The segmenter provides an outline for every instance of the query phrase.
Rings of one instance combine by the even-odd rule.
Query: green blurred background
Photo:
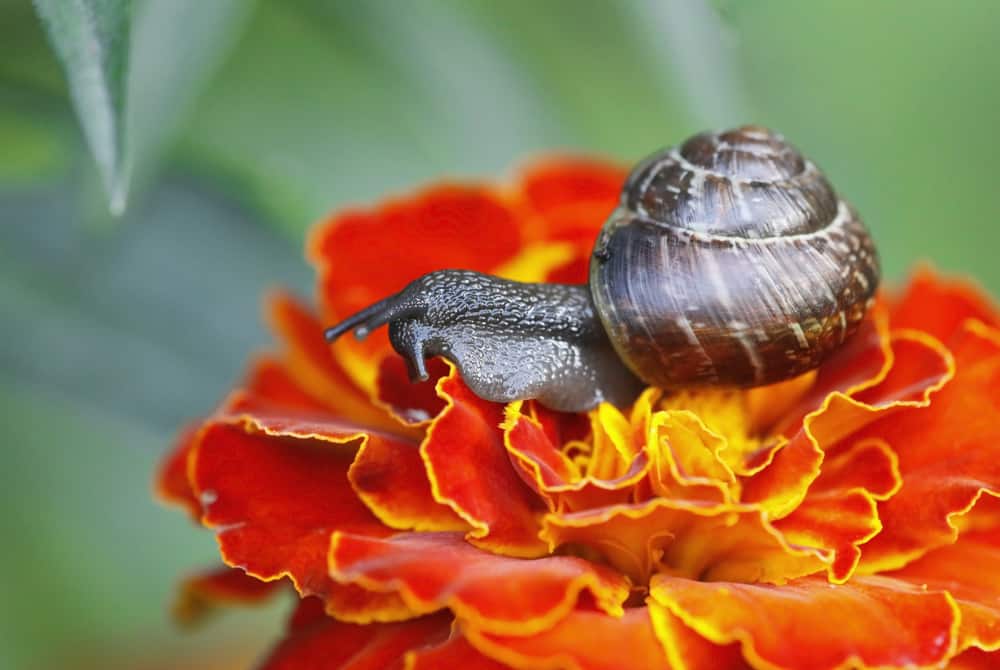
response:
[[[1000,292],[1000,202],[994,185],[1000,93],[1000,2],[801,2],[546,0],[357,0],[135,0],[126,88],[132,187],[125,216],[112,217],[60,66],[30,1],[0,1],[0,435],[5,460],[0,467],[0,667],[193,667],[195,657],[221,668],[253,658],[276,633],[283,605],[224,616],[195,632],[179,632],[166,616],[172,585],[184,570],[213,563],[213,538],[150,500],[150,477],[179,424],[210,409],[238,377],[248,353],[269,341],[260,325],[258,299],[264,288],[281,283],[308,297],[313,279],[301,255],[303,235],[318,216],[349,203],[365,203],[446,175],[475,178],[509,174],[511,166],[551,149],[580,151],[630,161],[701,129],[753,121],[778,128],[825,168],[838,188],[857,204],[878,239],[889,279],[898,280],[919,258],[971,276]]]

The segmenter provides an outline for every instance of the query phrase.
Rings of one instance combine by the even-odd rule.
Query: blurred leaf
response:
[[[147,0],[137,5],[133,25],[131,65],[128,80],[128,145],[132,160],[133,191],[145,189],[155,174],[162,157],[189,114],[194,103],[241,32],[254,7],[254,0]]]
[[[739,70],[735,67],[737,62],[732,40],[727,39],[729,28],[724,24],[720,12],[706,0],[642,0],[623,4],[623,12],[633,17],[636,37],[644,43],[651,58],[660,65],[661,71],[673,73],[688,111],[706,128],[722,128],[740,125],[749,121],[749,99]]]
[[[0,191],[12,187],[17,187],[51,178],[64,170],[70,159],[67,139],[61,128],[54,128],[51,120],[21,113],[9,107],[0,107],[0,146],[4,147],[5,159],[0,164]]]
[[[630,33],[631,27],[616,3],[587,3],[583,12],[577,0],[501,3],[478,0],[451,0],[417,3],[420,12],[400,12],[396,0],[374,0],[364,3],[323,0],[262,1],[242,38],[195,113],[179,153],[188,169],[219,182],[260,209],[294,239],[300,239],[309,225],[334,208],[367,201],[444,176],[471,179],[481,175],[494,179],[545,150],[599,152],[634,159],[688,130],[670,95],[673,74],[656,67]]]
[[[131,0],[35,0],[35,6],[46,27],[50,39],[65,69],[76,110],[101,174],[112,212],[119,215],[124,209],[128,186],[128,169],[125,142],[125,87],[128,65]]]
[[[41,192],[0,199],[0,220],[19,223],[0,227],[0,322],[5,325],[0,347],[0,370],[44,391],[60,393],[116,415],[168,431],[209,409],[238,378],[250,352],[270,341],[260,320],[260,296],[268,287],[283,283],[308,296],[308,271],[299,250],[256,223],[254,219],[225,200],[173,180],[160,187],[143,206],[129,213],[129,224],[97,233],[80,223],[73,194],[58,184]]]

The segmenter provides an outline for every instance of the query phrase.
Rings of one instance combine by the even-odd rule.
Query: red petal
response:
[[[333,444],[335,438],[305,439],[246,432],[243,427],[215,421],[207,426],[193,456],[192,482],[204,508],[203,523],[217,530],[223,561],[265,581],[288,575],[301,593],[324,595],[330,608],[345,618],[364,620],[406,617],[411,613],[392,594],[370,594],[359,588],[345,588],[330,581],[327,570],[327,556],[331,532],[340,529],[379,535],[390,533],[356,497],[346,478],[359,438],[356,434]]]
[[[565,514],[550,513],[545,517],[542,535],[553,549],[564,545],[589,547],[615,568],[638,583],[646,583],[652,574],[663,572],[698,579],[750,581],[778,581],[822,570],[824,555],[815,549],[789,546],[780,533],[765,521],[760,511],[754,508],[715,504],[701,504],[658,498],[640,504],[622,505]]]
[[[403,667],[403,659],[410,650],[437,643],[447,635],[450,625],[448,618],[443,616],[426,617],[401,623],[358,625],[341,622],[324,615],[317,599],[308,598],[303,600],[293,617],[288,633],[262,665],[262,670],[298,670],[304,668],[320,670],[379,670]]]
[[[267,600],[281,586],[280,582],[265,582],[250,576],[241,570],[227,567],[222,567],[191,575],[184,580],[177,594],[172,608],[175,618],[186,624],[196,623],[220,606],[253,605]]]
[[[806,415],[820,408],[829,395],[836,392],[851,395],[876,383],[885,376],[893,360],[887,319],[884,312],[876,309],[861,325],[857,332],[823,364],[807,392],[800,396],[795,404],[785,412],[774,431],[789,437],[799,430]],[[766,388],[753,393],[768,393]],[[783,385],[777,385],[778,391],[783,390]]]
[[[159,468],[154,484],[156,493],[161,500],[187,510],[192,517],[197,519],[201,512],[201,505],[190,483],[188,462],[197,439],[201,423],[192,423],[183,429],[174,448],[170,450]]]
[[[1000,665],[1000,651],[993,652],[989,652],[978,649],[969,649],[959,655],[952,660],[947,667],[950,670],[996,670]]]
[[[717,644],[741,643],[747,660],[754,665],[791,670],[824,670],[859,665],[880,667],[927,666],[942,662],[950,654],[958,615],[953,602],[944,594],[924,592],[897,580],[873,577],[853,579],[844,585],[829,584],[825,579],[805,578],[780,586],[717,582],[709,583],[658,575],[651,584],[651,596],[705,638]]]
[[[910,328],[923,331],[947,343],[953,336],[958,334],[964,321],[968,319],[976,319],[995,327],[1000,327],[1000,311],[990,298],[977,286],[967,280],[944,279],[927,266],[918,269],[910,279],[902,296],[895,303],[890,317],[894,328]]]
[[[286,365],[296,383],[312,397],[320,400],[332,414],[349,419],[353,423],[402,434],[408,434],[383,411],[372,404],[367,393],[358,387],[341,365],[336,362],[324,338],[322,325],[311,312],[286,294],[276,294],[269,302],[269,319],[287,346]]]
[[[438,502],[434,497],[424,462],[417,446],[389,440],[369,440],[358,452],[348,474],[351,484],[359,497],[382,522],[393,528],[407,530],[436,531],[469,530],[469,525],[448,506]]]
[[[261,356],[252,362],[251,369],[243,385],[247,394],[262,403],[272,406],[307,412],[330,412],[329,406],[320,399],[312,395],[298,383],[284,363],[270,356]]]
[[[527,484],[546,501],[550,510],[557,511],[588,509],[631,501],[635,485],[646,475],[649,468],[649,460],[644,450],[635,455],[625,472],[607,479],[583,474],[560,447],[571,441],[578,441],[585,432],[581,419],[587,419],[586,415],[561,414],[541,407],[532,402],[525,403],[515,402],[507,406],[503,427],[508,454],[512,463]]]
[[[829,452],[839,445],[848,446],[852,443],[846,439],[871,424],[887,422],[889,416],[895,422],[897,413],[924,407],[932,403],[931,397],[945,386],[954,373],[952,357],[938,342],[918,332],[894,332],[890,338],[892,366],[882,372],[874,385],[854,388],[856,399],[838,391],[827,396],[822,406],[805,417],[801,429],[787,445],[774,453],[773,461],[753,476],[745,479],[743,501],[762,504],[774,518],[781,518],[791,512],[802,500],[808,488],[819,474],[824,452]],[[878,438],[879,432],[873,432],[870,436]]]
[[[542,503],[516,473],[508,458],[500,425],[503,421],[504,405],[483,400],[473,394],[454,371],[438,383],[438,392],[449,404],[429,429],[421,450],[436,500],[449,506],[473,527],[469,540],[485,548],[509,555],[536,556],[545,554],[545,545],[538,537],[537,512]]]
[[[900,566],[930,548],[953,542],[956,532],[951,516],[968,511],[983,492],[1000,492],[1000,428],[996,420],[1000,407],[1000,335],[980,325],[968,325],[955,339],[954,351],[957,369],[954,379],[935,395],[929,407],[902,411],[869,426],[863,434],[885,439],[898,453],[903,484],[898,493],[879,506],[884,529],[865,549],[863,560],[867,570],[880,570]]]
[[[319,290],[325,318],[343,318],[403,288],[407,283],[428,272],[448,268],[458,268],[487,272],[512,258],[522,248],[524,220],[507,200],[488,187],[439,185],[407,197],[382,203],[373,209],[342,212],[316,227],[308,243],[308,255],[319,271]],[[385,332],[379,330],[362,343],[343,337],[335,349],[338,357],[367,388],[374,383],[374,369],[364,370],[390,350]]]
[[[445,669],[466,670],[505,670],[511,667],[484,655],[471,645],[465,637],[460,634],[454,633],[449,639],[439,645],[410,653],[406,663],[406,670],[441,670]]]
[[[330,572],[338,581],[358,584],[377,591],[397,591],[414,612],[427,613],[447,607],[459,617],[473,622],[481,629],[514,634],[531,634],[549,627],[575,607],[582,593],[587,591],[602,610],[618,614],[628,594],[628,585],[622,577],[608,569],[574,557],[549,557],[528,560],[496,555],[470,546],[458,533],[408,533],[382,539],[346,533],[336,533],[330,551]]]
[[[995,650],[1000,649],[1000,569],[1000,532],[995,528],[989,532],[963,533],[956,544],[939,548],[901,569],[889,574],[919,586],[934,590],[946,590],[955,598],[962,616],[958,645],[959,650],[974,646]]]
[[[898,490],[901,480],[895,455],[886,443],[876,440],[866,440],[856,444],[850,449],[824,461],[821,474],[810,488],[803,502],[787,516],[774,522],[773,526],[783,533],[788,543],[795,546],[812,547],[823,551],[829,562],[829,578],[841,584],[854,572],[861,554],[860,546],[872,538],[881,528],[875,500],[884,500]]]
[[[463,631],[473,645],[485,654],[511,666],[519,668],[572,668],[576,670],[619,670],[626,667],[630,670],[669,670],[673,667],[655,633],[646,608],[634,608],[617,617],[590,610],[575,610],[549,628],[528,636],[508,636],[486,632],[463,622]]]
[[[544,221],[545,237],[552,239],[582,239],[591,243],[608,216],[618,203],[627,172],[622,166],[602,161],[579,158],[551,159],[533,166],[524,172],[521,181],[521,190],[527,203]]]
[[[443,359],[437,358],[430,359],[426,363],[429,380],[414,383],[409,380],[405,362],[402,357],[395,355],[388,355],[379,362],[376,383],[377,402],[388,410],[404,424],[413,425],[423,424],[435,417],[446,407],[446,403],[436,392],[437,381],[448,374],[451,369]]]

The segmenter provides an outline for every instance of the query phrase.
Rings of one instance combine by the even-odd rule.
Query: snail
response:
[[[386,323],[393,348],[406,359],[411,380],[427,380],[424,358],[439,355],[453,362],[472,391],[484,399],[501,402],[532,398],[555,410],[584,411],[604,401],[627,406],[645,383],[667,389],[715,386],[750,387],[783,381],[814,369],[856,331],[872,302],[879,280],[879,261],[872,239],[852,206],[838,196],[822,173],[781,136],[763,127],[746,126],[716,133],[701,133],[638,164],[626,179],[618,205],[600,230],[591,258],[588,285],[522,283],[464,270],[439,270],[420,277],[396,293],[340,322],[324,333],[330,343],[351,329],[360,338]]]

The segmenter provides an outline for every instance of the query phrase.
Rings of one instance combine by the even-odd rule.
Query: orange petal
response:
[[[968,511],[983,492],[1000,493],[1000,427],[996,420],[1000,407],[1000,333],[970,321],[952,341],[957,369],[954,379],[935,395],[927,408],[909,409],[867,427],[863,434],[880,438],[891,444],[898,455],[903,484],[898,493],[878,506],[884,530],[865,547],[863,561],[866,570],[882,570],[900,566],[931,548],[953,542],[957,532],[951,517]]]
[[[739,643],[731,643],[727,645],[717,645],[699,635],[668,609],[650,598],[647,603],[650,616],[657,636],[665,650],[672,670],[751,670],[742,655]]]
[[[742,581],[780,581],[821,570],[825,556],[812,548],[790,546],[779,532],[765,522],[759,510],[753,508],[714,504],[702,504],[658,498],[639,504],[623,505],[563,514],[550,513],[545,517],[542,534],[553,550],[564,545],[588,547],[597,552],[610,564],[640,584],[645,584],[653,573],[662,572],[698,579],[732,579]]]
[[[621,576],[608,569],[574,557],[548,557],[537,559],[520,559],[497,555],[472,547],[457,533],[406,533],[387,538],[379,538],[336,532],[330,550],[330,572],[339,582],[357,584],[372,590],[398,592],[413,612],[428,613],[447,607],[459,617],[473,622],[485,630],[521,635],[530,634],[546,629],[573,609],[584,592],[588,592],[598,608],[613,614],[620,614],[622,604],[628,595],[628,585]]]
[[[574,610],[551,627],[532,635],[517,636],[486,632],[466,622],[461,622],[463,632],[474,646],[487,655],[516,668],[563,668],[575,670],[618,670],[626,667],[630,670],[669,670],[673,668],[655,633],[646,608],[633,608],[616,617],[594,610]]]
[[[853,389],[856,399],[839,390],[827,396],[822,406],[805,417],[801,429],[788,444],[774,453],[772,462],[751,477],[744,479],[743,501],[762,504],[774,518],[781,518],[789,513],[801,502],[808,488],[819,474],[824,452],[829,452],[839,445],[848,447],[851,442],[846,439],[868,426],[895,416],[899,412],[922,408],[932,403],[932,397],[951,380],[954,370],[953,357],[940,343],[924,334],[911,331],[899,331],[890,336],[892,366],[883,371],[874,385]]]
[[[805,578],[780,586],[723,582],[703,582],[662,576],[653,577],[651,596],[699,634],[717,644],[741,643],[744,655],[752,665],[789,670],[830,670],[858,665],[877,667],[930,666],[944,661],[952,651],[958,620],[955,604],[946,594],[922,591],[898,580],[874,577],[856,578],[844,585],[834,585],[821,578]]]
[[[528,485],[546,501],[550,510],[556,511],[585,509],[630,501],[633,496],[632,489],[648,472],[649,460],[644,450],[635,455],[625,472],[620,476],[609,479],[582,475],[579,468],[559,447],[583,434],[581,421],[586,415],[572,415],[554,416],[559,414],[530,403],[514,402],[506,407],[504,428],[505,442],[511,461]],[[532,415],[526,414],[521,410],[528,410]]]
[[[698,416],[691,412],[674,410],[657,412],[651,417],[648,440],[653,456],[653,474],[651,481],[653,491],[661,497],[694,501],[703,501],[727,504],[736,502],[738,495],[735,475],[720,456],[727,444],[726,440],[709,430]]]
[[[342,443],[333,443],[334,438],[310,439],[274,435],[246,430],[263,430],[262,426],[214,422],[207,426],[192,458],[192,483],[204,509],[203,524],[217,530],[222,560],[264,581],[289,576],[299,593],[323,595],[332,611],[352,620],[395,619],[411,616],[409,610],[392,594],[371,594],[358,587],[346,588],[336,584],[328,577],[327,562],[330,535],[336,528],[378,535],[390,533],[355,496],[346,478],[359,437],[344,438]]]
[[[276,292],[268,302],[268,318],[273,328],[281,337],[287,348],[285,354],[286,366],[295,382],[311,396],[322,401],[333,415],[348,418],[355,423],[405,434],[398,424],[382,410],[372,404],[366,391],[361,389],[332,355],[331,348],[324,340],[322,325],[311,312],[288,295]]]
[[[860,546],[871,539],[881,529],[876,502],[887,498],[897,491],[901,483],[896,456],[888,445],[880,440],[866,440],[856,444],[851,448],[825,461],[820,475],[810,488],[803,502],[787,516],[773,522],[774,527],[783,533],[786,540],[791,545],[821,550],[828,565],[829,577],[833,582],[842,583],[854,572],[861,554]]]
[[[340,212],[316,227],[308,242],[308,256],[319,272],[319,289],[324,317],[330,320],[343,318],[403,288],[407,283],[428,272],[449,267],[487,272],[510,259],[520,250],[525,235],[520,227],[526,223],[506,199],[485,186],[439,185],[406,197],[381,203],[374,209]],[[339,359],[364,388],[372,388],[374,383],[374,362],[390,351],[386,333],[380,329],[361,343],[345,336],[334,349]]]
[[[544,236],[550,239],[581,239],[589,243],[594,240],[601,226],[618,203],[627,172],[622,166],[604,161],[581,158],[561,158],[535,164],[523,172],[520,188],[526,202],[543,220]]]
[[[425,466],[417,445],[407,444],[391,440],[369,440],[360,449],[347,475],[358,496],[381,521],[392,528],[406,530],[435,531],[469,530],[469,524],[457,515],[452,508],[437,501],[433,494]]]
[[[407,656],[405,664],[405,670],[441,670],[445,669],[466,670],[505,670],[511,667],[486,656],[480,652],[461,634],[453,631],[452,635],[444,642],[438,645],[411,652]]]
[[[192,423],[183,429],[174,448],[169,451],[160,466],[154,482],[155,491],[158,497],[165,502],[186,510],[196,520],[201,514],[201,505],[191,485],[189,477],[189,459],[196,442],[201,425],[200,423]]]
[[[276,407],[282,407],[298,411],[319,412],[329,412],[330,408],[323,400],[312,395],[298,383],[286,365],[274,356],[262,355],[252,361],[250,370],[244,383],[246,393],[260,402]]]
[[[278,590],[282,583],[276,581],[266,582],[250,576],[241,570],[227,567],[222,567],[201,572],[185,578],[175,598],[172,610],[176,619],[185,624],[197,623],[220,606],[253,605],[265,601]]]
[[[280,642],[261,666],[262,670],[297,670],[304,668],[323,670],[382,670],[402,667],[405,655],[411,650],[437,643],[447,636],[450,624],[447,616],[425,617],[401,623],[359,625],[341,622],[323,614],[322,603],[313,598],[305,598],[294,614],[285,638]]]
[[[955,335],[959,334],[963,322],[969,319],[976,319],[995,327],[1000,327],[1000,310],[982,289],[967,280],[942,277],[929,267],[925,266],[916,270],[908,282],[902,295],[895,301],[891,313],[893,327],[921,330],[947,343]]]
[[[884,377],[893,361],[887,317],[883,311],[875,309],[846,343],[832,354],[819,370],[806,392],[801,394],[773,428],[774,432],[790,437],[799,430],[806,415],[819,409],[830,394],[835,393],[851,395],[876,383]],[[776,385],[771,393],[768,387],[751,392],[764,395],[769,401],[775,399],[781,402],[787,389],[782,385]],[[765,402],[757,397],[755,404],[759,405]]]
[[[438,383],[438,394],[449,404],[428,429],[427,436],[420,449],[436,500],[449,506],[473,527],[468,537],[478,545],[500,553],[521,556],[537,556],[545,553],[545,545],[538,537],[537,515],[542,503],[515,471],[508,457],[502,429],[504,406],[477,398],[461,380],[454,367],[449,375]]]
[[[959,650],[974,646],[990,650],[1000,650],[1000,572],[996,568],[1000,563],[1000,532],[995,529],[987,532],[963,533],[956,543],[933,550],[918,560],[889,574],[924,588],[948,591],[956,600],[962,616],[958,645]]]

